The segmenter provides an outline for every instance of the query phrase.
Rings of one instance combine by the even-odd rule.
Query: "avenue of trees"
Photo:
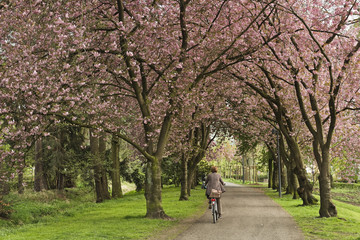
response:
[[[275,129],[279,134],[281,159],[286,168],[290,191],[301,198],[305,206],[319,201],[312,195],[313,188],[306,171],[309,159],[315,160],[319,174],[320,200],[320,217],[332,217],[338,214],[330,196],[331,165],[341,170],[342,179],[354,179],[359,167],[359,64],[359,1],[279,0],[256,1],[252,0],[159,0],[23,1],[1,0],[0,5],[0,184],[3,194],[9,190],[8,182],[17,176],[19,192],[23,191],[23,174],[30,166],[35,168],[34,190],[61,189],[74,186],[78,176],[94,184],[97,202],[122,196],[120,177],[136,183],[138,189],[145,188],[147,218],[168,218],[162,206],[161,189],[165,181],[176,178],[181,184],[180,200],[188,200],[193,186],[207,170],[206,162],[218,158],[213,150],[220,139],[230,135],[238,144],[237,154],[226,147],[224,158],[235,159],[259,145],[266,146],[268,159],[277,164],[276,138],[273,133]],[[109,177],[112,187],[109,192]]]

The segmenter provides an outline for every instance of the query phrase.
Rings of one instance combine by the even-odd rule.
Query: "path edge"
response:
[[[173,226],[170,226],[172,227],[161,230],[160,230],[154,233],[150,236],[144,239],[147,240],[172,240],[174,239],[184,232],[195,222],[199,219],[206,213],[208,201],[206,200],[205,199],[202,205],[200,205],[199,210],[195,211],[194,214],[187,218],[181,220]]]

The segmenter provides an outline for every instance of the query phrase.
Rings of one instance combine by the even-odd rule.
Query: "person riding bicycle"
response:
[[[225,190],[224,186],[225,184],[222,179],[220,174],[217,173],[218,169],[216,166],[212,166],[211,168],[211,172],[207,177],[205,181],[206,189],[206,195],[209,200],[209,209],[211,209],[210,195],[212,189],[215,189],[222,192],[222,193],[226,191]],[[221,217],[222,211],[220,198],[218,198],[217,201],[218,208],[219,214],[219,218]]]

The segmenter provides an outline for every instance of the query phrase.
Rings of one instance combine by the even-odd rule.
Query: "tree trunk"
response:
[[[110,199],[110,193],[108,188],[109,188],[106,170],[105,167],[106,158],[105,154],[106,150],[106,134],[104,133],[102,133],[100,138],[99,139],[99,147],[100,161],[99,165],[100,169],[100,180],[102,185],[101,189],[102,193],[104,199]]]
[[[39,192],[43,190],[47,190],[48,188],[47,182],[44,170],[44,168],[43,163],[44,165],[43,158],[42,140],[38,139],[35,143],[35,173],[34,186],[34,190],[37,192]]]
[[[268,160],[268,177],[269,175],[268,180],[268,188],[271,188],[272,187],[273,179],[273,161],[271,157]]]
[[[145,194],[147,211],[146,216],[148,218],[152,218],[156,219],[161,218],[169,218],[165,213],[162,206],[161,189],[161,162],[158,158],[154,157],[152,161],[148,161],[146,168],[145,192]]]
[[[313,187],[310,183],[310,182],[307,178],[307,176],[305,168],[297,141],[297,139],[291,136],[287,133],[285,139],[287,143],[290,153],[289,160],[293,169],[293,173],[295,173],[297,177],[299,185],[298,189],[297,187],[297,192],[299,196],[302,200],[303,201],[303,205],[310,205],[316,203],[318,200],[312,195]]]
[[[25,165],[25,157],[24,155],[22,162],[20,164],[18,176],[18,182],[17,186],[18,190],[18,194],[22,194],[24,193],[24,189],[23,174],[24,169]]]
[[[111,153],[112,163],[112,172],[111,170],[112,176],[112,197],[115,198],[119,198],[123,197],[120,176],[120,166],[119,151],[120,145],[119,140],[114,134],[112,137]]]
[[[330,177],[325,174],[320,173],[319,181],[320,191],[320,209],[319,211],[320,217],[336,217],[337,215],[337,210],[334,204],[332,203],[330,194],[331,192],[330,181]]]
[[[296,173],[300,187],[297,189],[297,192],[299,196],[302,200],[303,201],[303,205],[310,205],[316,203],[318,200],[312,195],[313,187],[307,178],[305,169],[299,169],[296,167],[294,172]]]
[[[191,186],[191,189],[195,189],[195,188],[198,184],[198,180],[197,182],[198,178],[197,179],[198,175],[197,177],[198,173],[197,175],[197,170],[195,167],[193,179]]]
[[[272,189],[274,190],[278,189],[278,165],[276,161],[273,161],[274,165],[273,163],[274,169],[273,167],[273,172],[272,177],[273,175],[272,184]]]
[[[18,175],[18,186],[17,184],[18,190],[18,194],[22,194],[24,193],[23,178],[23,172],[21,169]]]
[[[307,178],[307,176],[303,161],[302,160],[300,151],[299,147],[297,143],[294,138],[288,137],[286,138],[290,151],[290,157],[289,157],[292,161],[292,165],[294,170],[293,172],[297,175],[299,186],[300,187],[296,190],[299,196],[302,200],[303,201],[303,205],[308,205],[315,204],[318,200],[312,195],[313,187],[310,182]]]
[[[64,162],[65,154],[64,147],[65,129],[63,128],[59,128],[58,131],[58,137],[57,152],[58,152],[57,156],[58,156],[57,160],[56,179],[56,189],[59,190],[64,190],[65,185],[64,166]]]
[[[103,202],[104,200],[102,194],[101,187],[102,187],[100,179],[99,154],[99,142],[97,137],[93,136],[93,134],[91,130],[90,133],[90,148],[93,160],[94,177],[95,185],[96,198],[96,202]]]
[[[9,194],[10,192],[10,188],[9,181],[7,181],[7,180],[3,178],[4,179],[0,180],[0,200],[1,198],[1,197]],[[3,168],[2,170],[2,165],[0,161],[0,174],[4,174],[5,175]]]
[[[195,170],[197,169],[194,168],[188,168],[188,175],[187,188],[188,196],[191,196],[191,191],[194,178],[195,174]]]
[[[207,149],[209,145],[209,141],[211,142],[213,140],[209,140],[210,128],[210,126],[205,123],[201,123],[201,127],[194,130],[194,138],[193,147],[194,151],[191,154],[191,156],[188,161],[188,167],[187,171],[188,171],[187,177],[188,175],[187,186],[187,191],[188,196],[191,196],[191,189],[194,188],[197,183],[196,168],[199,162],[204,158],[206,149]],[[220,171],[220,167],[218,163],[219,169]]]
[[[298,197],[297,190],[299,186],[296,174],[295,174],[293,169],[290,169],[289,184],[291,187],[292,192],[293,196],[293,199],[298,199],[299,195]]]
[[[65,178],[64,174],[63,174],[61,169],[59,170],[58,168],[56,175],[56,189],[59,190],[64,190],[65,186]]]
[[[292,185],[290,184],[291,180],[291,169],[287,167],[286,170],[287,168],[287,183],[288,183],[286,187],[286,193],[284,194],[292,194],[294,190]]]
[[[313,151],[316,161],[318,165],[320,174],[319,177],[320,199],[320,209],[319,211],[320,217],[337,217],[337,211],[335,205],[331,201],[331,188],[330,167],[329,156],[330,144],[330,140],[329,138],[327,144],[321,143],[321,139],[314,135],[313,144]]]
[[[288,182],[286,194],[291,194],[293,195],[293,199],[298,199],[298,197],[297,190],[299,186],[296,175],[294,172],[293,168],[290,163],[288,167],[287,165],[287,178]]]
[[[103,178],[104,178],[103,169],[103,163],[102,161],[103,159],[101,155],[103,153],[105,144],[103,140],[99,140],[99,138],[94,136],[92,132],[90,130],[90,145],[91,153],[93,158],[94,180],[95,182],[96,200],[97,203],[102,202],[106,199],[109,199],[110,197],[106,184]],[[102,142],[101,144],[99,143]]]
[[[319,183],[320,191],[320,209],[319,211],[320,217],[336,217],[337,215],[337,210],[334,204],[332,203],[331,198],[331,189],[330,168],[330,164],[328,158],[328,149],[324,149],[326,150],[321,152],[323,153],[320,169]]]
[[[184,155],[186,154],[183,154],[181,160],[181,191],[179,200],[188,200],[189,195],[188,194],[188,160],[187,156]]]
[[[283,189],[286,189],[288,184],[287,173],[287,168],[284,162],[284,159],[281,164],[281,185]]]

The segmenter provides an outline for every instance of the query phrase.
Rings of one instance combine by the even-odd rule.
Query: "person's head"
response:
[[[211,168],[211,172],[214,173],[218,171],[218,168],[216,166],[212,166]]]

